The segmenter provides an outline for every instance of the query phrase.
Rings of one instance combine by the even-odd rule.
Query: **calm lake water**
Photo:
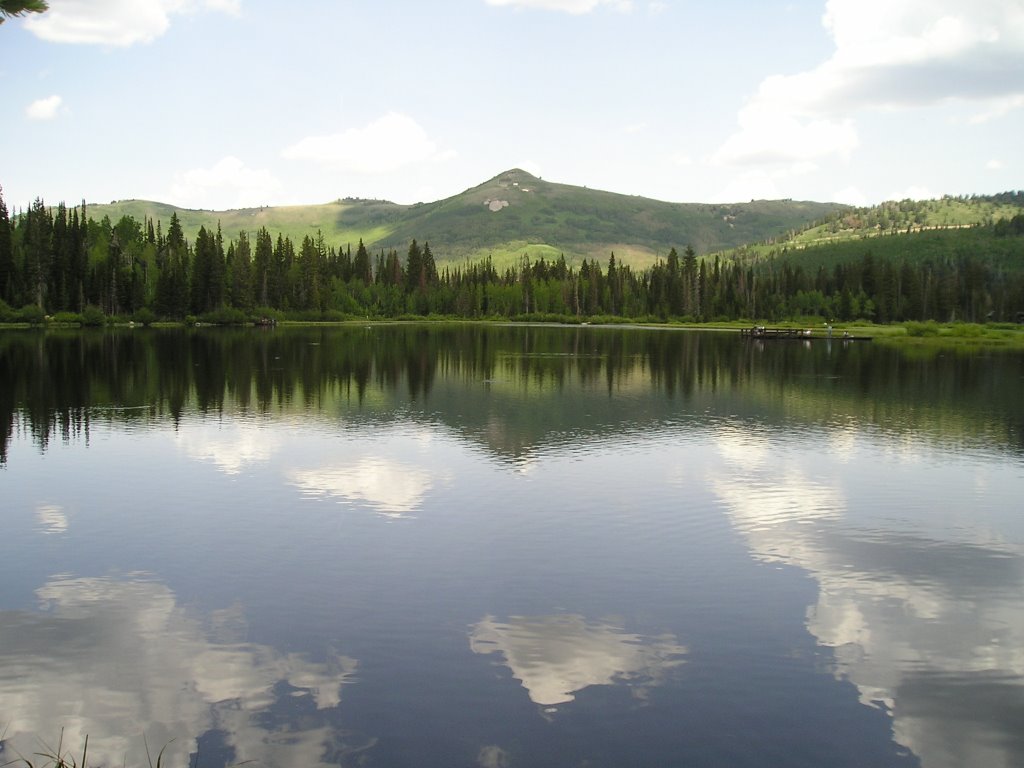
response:
[[[213,768],[251,759],[268,766],[862,766],[1021,766],[1024,758],[1024,355],[998,352],[914,353],[861,342],[751,342],[734,335],[638,329],[406,325],[338,328],[1,333],[0,358],[0,764],[63,743],[79,752],[87,733],[89,764],[142,766],[166,744],[163,765]]]

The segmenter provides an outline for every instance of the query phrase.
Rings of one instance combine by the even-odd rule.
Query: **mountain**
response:
[[[610,254],[636,267],[646,267],[674,247],[681,250],[690,244],[700,255],[779,237],[848,209],[840,204],[785,200],[727,204],[679,204],[550,182],[514,168],[460,194],[436,202],[411,205],[348,198],[323,205],[254,208],[225,211],[188,210],[153,202],[130,200],[89,206],[89,216],[98,219],[108,215],[114,223],[123,215],[162,221],[165,231],[172,212],[176,211],[188,238],[194,238],[201,225],[214,230],[219,223],[226,238],[265,227],[275,236],[280,232],[296,241],[320,231],[331,246],[355,246],[361,238],[370,250],[394,248],[403,254],[412,239],[429,242],[439,264],[476,260],[491,255],[499,267],[527,252],[532,258],[565,256],[571,263],[585,257],[605,262]]]
[[[850,207],[830,213],[821,220],[810,223],[776,238],[750,244],[742,249],[748,255],[760,255],[838,245],[852,241],[865,241],[877,237],[961,230],[1008,220],[1024,212],[1024,191],[1010,191],[992,195],[953,196],[947,195],[937,199],[888,201],[869,207]]]

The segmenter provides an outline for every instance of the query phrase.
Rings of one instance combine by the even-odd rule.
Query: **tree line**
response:
[[[490,259],[440,268],[429,243],[412,240],[403,255],[392,248],[372,252],[361,242],[340,249],[326,243],[322,232],[305,235],[299,243],[261,227],[252,238],[245,230],[230,238],[202,226],[190,243],[175,213],[164,231],[162,222],[125,216],[116,221],[91,219],[86,205],[49,207],[37,198],[28,209],[11,217],[0,193],[0,319],[34,320],[63,313],[102,318],[112,316],[140,319],[205,319],[215,323],[284,316],[308,320],[356,317],[445,316],[468,318],[613,318],[710,321],[745,318],[773,321],[814,316],[838,320],[864,319],[885,322],[912,320],[1019,321],[1024,310],[1024,215],[974,228],[973,246],[922,258],[877,257],[865,243],[857,256],[814,268],[779,255],[744,261],[720,257],[700,258],[689,246],[679,253],[674,249],[648,269],[634,269],[611,254],[604,265],[595,259],[569,264],[564,257],[532,260],[524,255],[516,264],[498,269]],[[1001,241],[1001,259],[986,258],[986,244]]]

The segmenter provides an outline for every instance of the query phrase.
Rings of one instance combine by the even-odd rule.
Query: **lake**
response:
[[[147,765],[163,747],[163,766],[225,766],[250,759],[267,766],[917,766],[1020,766],[1024,751],[1024,354],[1007,352],[900,349],[867,342],[746,340],[733,333],[457,324],[243,329],[0,332],[0,763],[60,747],[95,765]]]

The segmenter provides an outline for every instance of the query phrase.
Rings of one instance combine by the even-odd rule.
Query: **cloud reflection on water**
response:
[[[434,476],[425,469],[385,458],[369,456],[342,466],[328,466],[306,470],[292,470],[289,474],[289,480],[307,494],[321,495],[357,503],[365,503],[381,514],[393,517],[401,517],[415,512],[434,483]]]
[[[67,532],[69,525],[69,520],[67,515],[62,506],[53,504],[41,504],[36,507],[35,512],[36,518],[40,531],[45,534],[62,534]]]
[[[1024,720],[1024,552],[993,535],[971,542],[962,539],[946,541],[888,525],[880,531],[856,528],[838,473],[829,481],[812,479],[801,465],[825,457],[812,447],[806,453],[790,455],[761,446],[756,450],[737,450],[742,438],[728,428],[715,438],[728,470],[710,481],[736,530],[744,536],[755,558],[797,566],[812,575],[819,585],[817,603],[808,607],[806,625],[820,645],[830,650],[836,678],[854,683],[864,704],[883,708],[892,715],[894,739],[916,753],[925,768],[1012,766],[1024,764],[1024,737],[1019,727]]]
[[[210,461],[221,471],[229,475],[238,474],[249,465],[269,461],[278,450],[280,443],[275,430],[264,428],[256,424],[232,419],[229,423],[211,422],[187,422],[180,424],[175,434],[175,441],[191,458],[201,461]]]
[[[611,623],[587,621],[582,615],[512,617],[504,623],[489,615],[473,626],[470,636],[470,647],[475,654],[500,653],[515,678],[520,681],[533,702],[544,707],[552,707],[573,701],[577,692],[594,685],[627,684],[639,695],[662,680],[670,670],[683,664],[687,650],[670,635],[647,637],[627,632]]]
[[[168,587],[135,574],[120,579],[55,577],[37,591],[43,612],[0,611],[0,722],[4,731],[5,755],[31,755],[40,750],[40,740],[56,742],[63,730],[63,744],[79,751],[87,734],[89,761],[96,765],[145,764],[144,733],[151,748],[167,747],[163,764],[184,765],[199,736],[212,730],[222,730],[236,762],[251,760],[267,765],[320,766],[328,743],[334,751],[345,749],[325,721],[327,711],[339,706],[342,685],[352,681],[357,662],[334,653],[321,663],[255,643],[214,641],[217,631],[188,616]],[[302,723],[272,724],[271,710],[282,697],[308,700],[311,712]]]

